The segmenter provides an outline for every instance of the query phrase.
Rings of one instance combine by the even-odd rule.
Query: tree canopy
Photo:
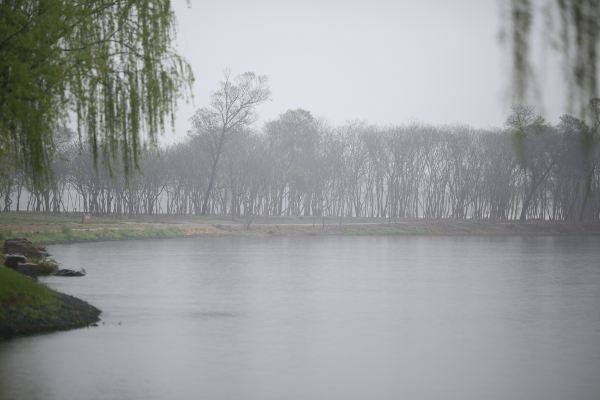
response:
[[[9,154],[37,180],[43,179],[47,172],[56,132],[70,123],[90,144],[95,160],[100,153],[108,159],[121,155],[125,171],[137,166],[139,155],[145,143],[155,144],[158,134],[172,123],[177,100],[191,85],[193,77],[189,64],[171,47],[175,32],[174,17],[169,0],[0,0],[0,157]]]
[[[207,215],[210,197],[213,191],[219,165],[219,161],[224,150],[225,143],[232,134],[243,130],[253,123],[256,117],[256,107],[269,99],[270,93],[267,77],[263,75],[257,75],[252,72],[246,72],[232,78],[230,70],[226,70],[224,74],[224,80],[219,83],[219,87],[211,95],[210,106],[198,109],[192,119],[193,133],[198,137],[206,136],[209,140],[212,159],[209,182],[203,201],[202,214]]]

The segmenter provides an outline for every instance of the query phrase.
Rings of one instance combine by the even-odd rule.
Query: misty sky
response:
[[[510,107],[508,92],[509,77],[508,56],[497,40],[501,26],[500,3],[496,0],[419,0],[238,0],[196,1],[174,0],[174,6],[178,23],[178,49],[191,64],[195,74],[194,105],[181,104],[176,123],[176,138],[182,138],[190,127],[189,119],[196,108],[206,105],[210,94],[222,77],[224,68],[231,68],[233,75],[249,70],[268,76],[273,100],[259,108],[260,119],[257,126],[289,109],[305,108],[337,125],[352,120],[364,120],[381,125],[419,122],[435,124],[460,123],[482,128],[502,126]],[[551,121],[557,120],[559,105],[544,99],[544,110]],[[540,77],[540,87],[551,88],[557,86]],[[174,135],[167,135],[169,143]]]

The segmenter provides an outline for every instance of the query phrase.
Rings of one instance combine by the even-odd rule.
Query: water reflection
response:
[[[85,267],[89,275],[83,279],[49,278],[48,285],[85,299],[103,309],[103,325],[95,328],[24,338],[0,343],[0,399],[192,399],[399,399],[599,399],[600,349],[600,239],[592,238],[307,237],[258,239],[242,238],[187,239],[53,246],[51,252],[68,267]]]

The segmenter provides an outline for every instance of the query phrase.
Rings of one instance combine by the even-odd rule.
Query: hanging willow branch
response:
[[[558,48],[561,55],[565,73],[565,80],[570,94],[567,99],[571,109],[572,107],[581,118],[591,119],[589,103],[593,99],[598,98],[598,51],[600,44],[600,0],[545,0],[553,12],[559,19],[558,28],[559,44]],[[530,0],[511,0],[510,18],[511,26],[511,48],[513,79],[513,92],[516,102],[525,103],[532,76],[529,60],[531,37],[531,28],[536,12],[533,7]]]
[[[155,144],[159,133],[172,124],[177,100],[191,85],[193,78],[190,65],[170,47],[175,34],[174,17],[169,0],[91,0],[83,1],[61,0],[0,0],[0,155],[9,153],[15,156],[36,180],[45,180],[55,132],[73,116],[79,134],[89,140],[95,160],[101,153],[109,158],[121,155],[125,172],[137,167],[140,153],[146,143]]]
[[[513,89],[514,95],[516,99],[521,100],[525,99],[528,89],[528,83],[530,79],[529,46],[532,14],[531,13],[531,5],[529,0],[512,0],[512,8],[511,12],[512,24],[512,47]]]

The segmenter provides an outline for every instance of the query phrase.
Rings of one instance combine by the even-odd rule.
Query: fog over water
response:
[[[539,0],[264,0],[80,2],[0,2],[0,228],[1,260],[0,303],[0,400],[165,400],[600,400],[600,103],[597,76],[600,10],[599,2]],[[167,117],[172,119],[175,129],[154,140]],[[192,100],[186,104],[179,89],[192,82]],[[75,325],[88,327],[38,334]],[[37,244],[62,243],[47,246],[53,260]],[[178,34],[170,38],[174,15]]]
[[[161,140],[168,143],[183,137],[190,128],[189,120],[196,108],[206,104],[210,93],[221,79],[225,68],[230,68],[234,74],[249,71],[267,75],[272,89],[272,101],[259,108],[261,122],[273,119],[288,109],[304,108],[336,124],[358,119],[384,125],[417,122],[436,124],[459,123],[481,128],[502,126],[510,110],[510,56],[498,40],[503,24],[501,2],[494,0],[421,1],[359,0],[294,1],[276,0],[200,2],[177,0],[174,4],[178,25],[178,48],[191,64],[196,77],[194,88],[195,104],[181,105],[176,122],[176,135],[165,134]],[[563,111],[561,76],[551,49],[538,45],[545,34],[543,22],[536,18],[532,36],[534,47],[532,62],[539,72],[535,80],[544,93],[536,102],[550,120],[556,121]]]
[[[597,400],[600,393],[600,313],[600,243],[597,237],[478,238],[474,237],[323,237],[235,238],[230,237],[99,243],[53,246],[49,250],[68,267],[85,267],[89,274],[84,279],[44,278],[51,287],[89,301],[103,310],[103,324],[94,328],[0,341],[0,399],[28,400],[96,398],[109,400],[132,399],[382,399]]]

